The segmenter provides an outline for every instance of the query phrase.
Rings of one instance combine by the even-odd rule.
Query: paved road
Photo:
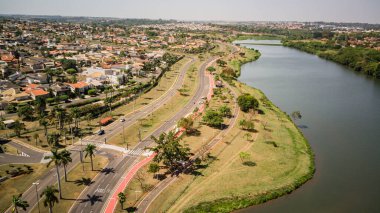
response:
[[[78,212],[82,213],[93,212],[101,212],[103,208],[104,204],[106,204],[111,192],[116,186],[120,178],[139,160],[137,156],[130,156],[126,155],[125,157],[118,159],[109,165],[108,169],[114,171],[113,173],[105,174],[101,174],[95,179],[95,183],[83,191],[82,195],[79,197],[79,201],[74,204],[70,211],[74,213]],[[184,108],[153,132],[152,135],[157,137],[162,133],[172,129],[178,120],[193,111],[195,107],[197,107],[199,100],[208,93],[209,82],[206,76],[204,75],[206,67],[215,58],[211,58],[203,63],[199,71],[200,83],[195,94]],[[152,145],[153,141],[148,137],[138,144],[137,144],[134,150],[141,150]],[[89,197],[93,198],[92,202],[83,202],[83,200]]]
[[[42,191],[46,186],[51,185],[57,183],[56,169],[53,165],[49,171],[44,174],[37,180],[35,181],[39,183],[38,188],[38,193],[39,195],[43,192]],[[26,212],[29,212],[31,211],[36,204],[37,203],[35,187],[32,184],[23,194],[23,200],[26,200],[30,205]],[[101,155],[105,156],[111,161],[118,156],[117,155],[116,153],[106,152],[104,150],[100,150],[96,152],[96,155]],[[73,162],[80,162],[80,157],[79,153],[80,147],[75,147],[69,150],[72,152],[72,158]],[[68,165],[68,171],[70,171],[78,164],[76,163],[72,163]],[[65,196],[65,192],[63,191],[62,193],[64,198],[71,199],[76,199],[74,198]],[[64,172],[63,168],[60,168],[60,174],[62,178],[64,173]],[[11,212],[11,209],[9,209],[5,212]],[[19,209],[19,212],[24,212],[26,211],[23,211]]]
[[[175,95],[182,86],[186,75],[186,72],[194,62],[196,60],[193,58],[191,58],[191,61],[186,64],[181,70],[179,75],[176,81],[170,89],[161,96],[148,105],[137,110],[124,116],[126,120],[122,123],[119,119],[115,121],[107,126],[106,126],[101,129],[105,130],[105,134],[100,136],[95,134],[84,139],[85,142],[102,143],[108,141],[113,137],[119,134],[123,131],[123,125],[124,128],[133,124],[142,118],[146,116],[165,104],[165,103],[169,102],[171,98]]]
[[[15,147],[20,153],[20,155],[16,155],[3,153],[0,153],[0,165],[4,164],[15,163],[21,163],[19,164],[26,163],[40,163],[42,159],[44,154],[43,152],[39,152],[35,150],[29,148],[18,143],[11,141],[5,141],[0,140],[0,144],[6,144]]]
[[[169,177],[157,184],[155,188],[151,191],[141,200],[137,206],[137,212],[146,212],[151,204],[160,194],[162,192],[170,185],[174,183],[178,178],[174,176],[173,177]],[[222,131],[211,140],[207,145],[207,149],[206,150],[209,150],[222,140],[224,135],[226,135],[233,127],[239,114],[239,108],[236,101],[237,97],[237,95],[228,83],[223,84],[225,85],[231,90],[235,100],[234,110],[233,114],[234,116],[230,121],[228,128],[227,128]],[[205,150],[201,152],[197,152],[193,157],[194,159],[201,156]],[[233,45],[229,45],[234,49],[231,54],[236,53],[239,49],[239,48]]]
[[[194,62],[195,60],[193,57],[181,70],[178,79],[170,90],[158,99],[153,102],[154,108],[152,109],[151,104],[139,109],[133,113],[129,114],[127,120],[124,122],[116,121],[111,125],[105,127],[106,131],[106,135],[102,136],[98,136],[96,135],[84,138],[84,141],[88,141],[101,142],[104,137],[117,135],[122,129],[123,123],[127,127],[157,108],[156,102],[163,104],[167,101],[169,101],[172,96],[173,92],[175,93],[182,85],[184,80],[185,73]],[[125,158],[111,154],[107,154],[111,151],[107,149],[100,149],[98,153],[102,153],[108,157],[110,162],[104,169],[105,172],[99,173],[101,174],[97,176],[107,176],[118,170],[118,171],[122,170],[120,162]],[[43,189],[48,185],[55,184],[57,181],[55,167],[48,172],[43,175],[37,182],[39,182],[38,189],[38,193],[41,194]],[[69,149],[72,153],[73,162],[68,165],[68,171],[74,168],[80,161],[80,157],[79,150],[82,150],[81,146],[77,143],[76,145]],[[36,198],[36,193],[33,184],[28,190],[23,193],[23,199],[29,202],[29,204],[35,204],[37,199]],[[127,159],[137,159],[140,155],[131,155],[134,156]],[[31,205],[26,212],[30,212],[34,207]],[[63,170],[61,167],[61,174],[63,174]],[[89,200],[85,195],[85,199]],[[92,199],[88,202],[92,203]],[[9,208],[7,212],[11,212]],[[139,151],[138,149],[133,151]],[[94,181],[96,181],[100,178],[98,178]],[[135,114],[138,113],[138,116]],[[112,131],[108,131],[112,129]],[[87,206],[86,204],[83,205]]]

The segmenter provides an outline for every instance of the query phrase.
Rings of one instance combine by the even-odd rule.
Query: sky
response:
[[[105,17],[163,19],[221,21],[323,21],[346,22],[356,22],[375,23],[380,24],[380,0],[0,0],[0,14],[52,15],[73,16],[82,16]]]

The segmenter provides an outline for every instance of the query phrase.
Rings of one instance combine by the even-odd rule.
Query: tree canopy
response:
[[[240,95],[238,98],[238,104],[240,108],[243,112],[247,112],[251,109],[257,109],[259,107],[259,103],[256,98],[255,98],[251,95],[247,93],[246,94]]]

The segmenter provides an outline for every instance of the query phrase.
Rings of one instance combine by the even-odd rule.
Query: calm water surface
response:
[[[302,120],[297,124],[308,126],[302,130],[311,145],[316,158],[316,173],[313,179],[291,194],[255,207],[248,208],[239,212],[376,212],[380,212],[380,81],[368,78],[337,64],[319,58],[315,56],[282,46],[244,45],[248,47],[257,49],[263,54],[259,60],[243,66],[241,76],[239,80],[262,90],[276,105],[289,114],[293,111],[300,110],[303,116]]]

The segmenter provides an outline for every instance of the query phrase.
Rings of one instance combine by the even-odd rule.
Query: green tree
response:
[[[231,109],[232,108],[230,108],[226,105],[222,105],[224,106],[221,106],[218,110],[220,114],[224,117],[230,117],[232,116]]]
[[[54,204],[59,202],[59,200],[56,196],[55,194],[61,191],[59,190],[58,190],[53,186],[47,186],[43,191],[41,195],[41,197],[45,196],[44,197],[43,203],[45,207],[49,207],[49,213],[51,213],[53,212],[52,209],[54,205]]]
[[[185,129],[187,134],[190,134],[194,132],[194,128],[193,127],[194,123],[192,119],[190,118],[181,118],[178,122],[178,124],[177,122],[178,127],[184,128]]]
[[[66,70],[67,73],[71,75],[78,73],[77,72],[77,70],[73,68],[70,68]]]
[[[67,183],[67,165],[72,162],[71,154],[72,153],[65,149],[59,154],[61,154],[62,162],[62,164],[64,168],[64,174],[65,180]]]
[[[247,152],[241,152],[240,151],[239,156],[242,162],[244,162],[249,159],[251,155]]]
[[[236,78],[234,77],[236,77],[236,73],[235,70],[230,67],[224,67],[222,70],[222,75],[232,77]]]
[[[58,147],[59,145],[60,136],[61,136],[58,132],[54,132],[52,133],[47,136],[47,140],[48,144],[52,147]]]
[[[77,69],[76,65],[76,61],[75,60],[67,59],[61,59],[62,67],[64,70],[73,69]]]
[[[75,108],[72,108],[70,112],[70,116],[74,119],[74,126],[75,128],[79,128],[79,125],[81,113],[80,109],[77,107],[73,107]]]
[[[122,192],[121,191],[118,195],[119,202],[121,206],[121,210],[125,209],[124,208],[123,206],[126,200],[126,195]]]
[[[21,122],[18,120],[16,120],[13,126],[13,129],[17,137],[20,137],[21,135],[21,131],[25,129],[25,124]]]
[[[216,111],[211,109],[206,111],[204,116],[202,117],[202,121],[209,126],[215,127],[218,128],[223,124],[223,119],[222,115],[218,112]]]
[[[28,120],[29,120],[29,121],[33,119],[34,109],[30,106],[32,105],[26,105],[19,107],[17,111],[18,116],[23,119]]]
[[[223,60],[219,59],[215,62],[221,67],[224,67],[227,63]]]
[[[97,90],[95,89],[92,89],[88,90],[88,95],[93,96],[95,96],[97,94]]]
[[[12,200],[13,208],[12,212],[14,212],[18,213],[18,207],[24,209],[22,210],[26,211],[26,208],[30,206],[29,205],[27,201],[22,200],[22,194],[20,194],[17,196],[13,195]]]
[[[172,172],[178,169],[178,167],[182,165],[181,163],[185,161],[189,160],[190,150],[188,147],[185,147],[180,144],[180,138],[175,137],[175,132],[171,131],[167,134],[163,133],[157,138],[153,136],[151,137],[155,142],[158,146],[149,149],[157,153],[157,155],[153,158],[154,162],[159,163],[161,162]]]
[[[207,68],[207,71],[211,72],[211,73],[217,70],[212,66],[211,66]]]
[[[153,163],[149,164],[148,172],[152,173],[154,174],[154,178],[156,178],[156,173],[159,172],[160,168],[158,164],[156,163]]]
[[[50,158],[50,160],[47,165],[48,168],[53,162],[56,168],[57,177],[58,185],[59,197],[62,198],[61,186],[59,168],[62,164],[62,157],[61,153],[59,153],[57,149],[52,149],[51,152],[52,155],[48,158]]]
[[[240,125],[242,129],[250,131],[253,131],[254,129],[254,122],[249,120],[243,119],[242,118],[239,122],[239,126]]]
[[[247,94],[240,95],[238,98],[238,104],[240,108],[243,112],[247,112],[251,109],[256,110],[258,108],[259,104],[259,103],[252,95],[245,93]]]
[[[43,117],[45,113],[46,107],[46,102],[44,98],[37,98],[34,103],[34,104],[36,111],[37,117]]]
[[[69,97],[68,95],[61,95],[60,97],[59,95],[59,100],[62,101],[66,101],[70,98]]]
[[[93,157],[95,156],[96,146],[92,144],[87,144],[87,145],[84,151],[85,151],[86,155],[85,153],[85,157],[89,156],[90,158],[91,163],[91,167],[92,171],[94,170],[93,167]]]

